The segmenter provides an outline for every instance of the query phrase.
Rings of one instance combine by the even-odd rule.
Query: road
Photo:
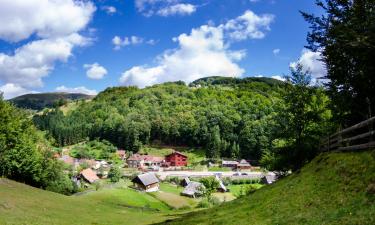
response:
[[[243,172],[247,174],[245,175],[234,175],[238,172],[219,171],[211,172],[191,171],[160,171],[155,173],[162,179],[164,179],[169,176],[178,177],[202,177],[213,176],[216,174],[221,174],[222,177],[231,177],[236,178],[234,177],[243,178],[248,178],[253,179],[260,178],[266,175],[268,176],[272,176],[276,175],[272,172],[265,173],[259,172]]]

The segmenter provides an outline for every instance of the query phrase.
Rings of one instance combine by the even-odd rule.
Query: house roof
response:
[[[204,189],[204,185],[201,183],[193,181],[192,181],[190,182],[189,182],[187,186],[186,186],[182,192],[182,194],[190,196],[194,196],[196,194],[201,194],[201,192],[200,188],[203,187]]]
[[[156,183],[160,182],[159,181],[159,180],[155,175],[154,173],[147,173],[139,175],[132,180],[132,182],[138,183],[142,183],[145,186]]]
[[[219,188],[226,192],[227,190],[227,189],[220,178],[217,176],[215,176],[215,178],[219,183]]]
[[[164,161],[164,157],[153,156],[151,155],[145,155],[135,154],[133,155],[127,159],[129,160],[140,161],[144,160],[145,161],[157,162],[161,162]]]
[[[238,165],[239,166],[251,166],[246,160],[242,159]]]
[[[74,165],[75,161],[76,160],[68,155],[64,155],[59,159],[61,160],[65,163],[67,164]]]
[[[187,158],[187,155],[184,154],[178,151],[174,151],[170,154],[166,156],[169,156],[174,154],[178,154]]]
[[[89,169],[82,170],[80,173],[85,179],[91,183],[95,182],[95,181],[99,180],[99,178],[96,174],[92,169],[88,168]]]
[[[223,159],[222,164],[232,165],[236,165],[239,163],[237,161],[231,160],[224,160]]]

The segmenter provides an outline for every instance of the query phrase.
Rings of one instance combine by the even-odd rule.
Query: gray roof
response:
[[[215,176],[215,178],[219,183],[219,188],[223,190],[225,193],[227,190],[227,189],[220,178],[217,176]]]
[[[231,160],[224,160],[223,159],[222,164],[226,165],[224,164],[232,165],[236,165],[239,163],[237,161]]]
[[[146,173],[144,174],[138,175],[137,177],[133,179],[133,182],[137,182],[139,180],[142,184],[146,186],[151,184],[158,183],[159,181],[157,177],[156,177],[154,173]]]
[[[238,165],[239,166],[251,166],[246,160],[242,159]]]
[[[201,190],[200,190],[202,186],[204,189],[204,185],[201,183],[193,181],[189,182],[188,184],[182,192],[183,195],[193,196],[197,194],[201,194]]]

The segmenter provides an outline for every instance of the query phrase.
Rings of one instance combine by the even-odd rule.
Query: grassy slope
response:
[[[0,224],[25,224],[29,225],[44,224],[52,225],[69,224],[98,224],[102,225],[106,224],[110,225],[125,224],[148,224],[162,221],[171,217],[167,215],[173,212],[163,203],[148,194],[140,193],[130,189],[103,190],[91,193],[81,196],[67,196],[45,191],[5,179],[0,179]]]
[[[213,224],[217,225],[224,224],[341,224],[375,224],[375,151],[371,152],[349,153],[328,153],[320,155],[300,171],[274,184],[261,189],[249,196],[232,201],[215,208],[185,215],[181,218],[168,222],[168,224]]]

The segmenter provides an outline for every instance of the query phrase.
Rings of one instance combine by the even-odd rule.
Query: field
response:
[[[369,224],[375,224],[375,151],[353,153],[326,153],[317,157],[300,171],[280,180],[274,184],[265,187],[246,197],[241,198],[208,210],[190,213],[165,224],[186,224],[190,225],[209,224],[221,225],[234,224],[257,224],[278,224],[283,225],[296,224],[331,224],[335,225]]]
[[[168,205],[148,194],[135,191],[131,189],[105,189],[93,192],[80,196],[66,196],[42,190],[12,181],[6,179],[0,178],[0,224],[19,225],[45,225],[76,224],[80,225],[91,224],[109,225],[126,224],[148,224],[162,221],[166,219],[172,218],[176,211],[172,211]],[[178,214],[183,211],[177,211]]]

